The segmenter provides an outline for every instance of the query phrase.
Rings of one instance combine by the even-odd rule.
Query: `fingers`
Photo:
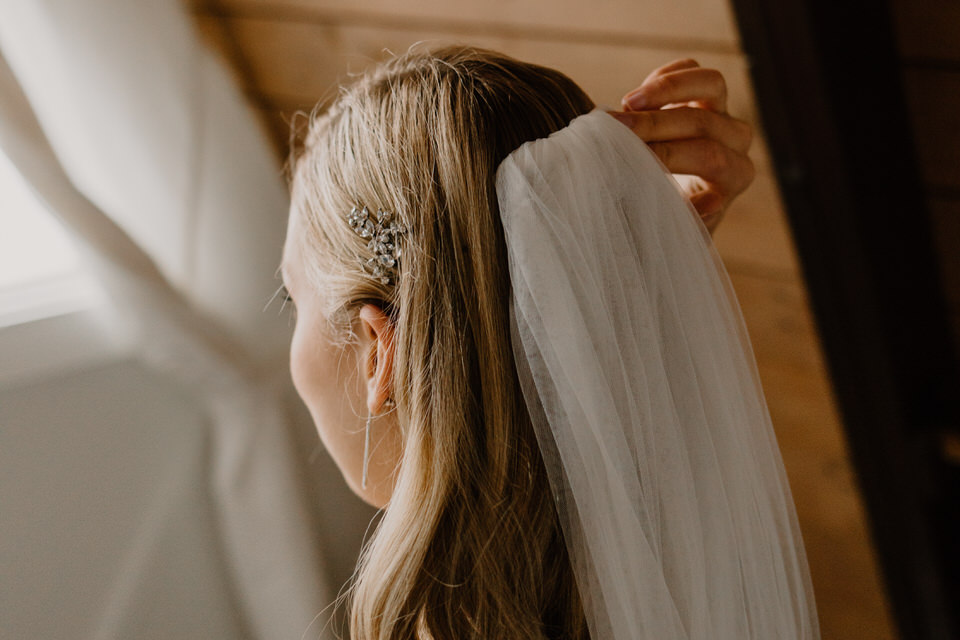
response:
[[[693,107],[679,107],[672,109],[647,111],[609,112],[616,118],[633,130],[643,141],[652,142],[690,138],[711,138],[732,149],[741,153],[746,153],[752,142],[753,130],[750,124],[727,115]]]
[[[681,69],[696,67],[700,66],[693,58],[684,58],[682,59],[675,60],[659,67],[650,73],[644,81],[644,84],[657,76]]]
[[[682,58],[668,63],[652,71],[644,80],[638,88],[625,95],[621,101],[621,107],[625,110],[630,109],[627,101],[629,97],[640,91],[640,88],[651,83],[657,76],[670,72],[682,69],[697,67],[700,65],[691,58]]]
[[[755,168],[747,153],[752,141],[753,130],[749,124],[727,115],[691,107],[651,111],[609,112],[627,126],[650,147],[671,173],[696,176],[701,186],[697,191],[691,191],[691,201],[702,216],[714,214],[725,209],[731,201],[749,186],[755,177]]]
[[[697,187],[684,188],[691,202],[712,234],[730,203],[751,184],[755,176],[755,168],[747,153],[752,142],[753,132],[751,125],[727,114],[727,85],[722,73],[715,69],[704,69],[690,57],[669,62],[651,72],[638,88],[625,95],[621,102],[624,112],[609,112],[646,142],[671,173],[694,179]]]
[[[671,173],[688,174],[697,175],[707,182],[711,189],[725,195],[728,202],[748,187],[755,177],[755,168],[748,155],[733,150],[714,140],[707,138],[692,139],[649,143],[650,147]]]
[[[634,110],[645,109],[658,109],[669,104],[695,102],[706,108],[722,113],[726,113],[727,103],[727,91],[726,82],[721,72],[715,69],[705,69],[698,67],[676,69],[663,74],[651,75],[641,86],[625,96],[622,101],[624,107]]]

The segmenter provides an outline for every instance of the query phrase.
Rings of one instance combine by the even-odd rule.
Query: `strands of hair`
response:
[[[547,136],[593,108],[593,103],[575,83],[561,73],[476,47],[415,47],[362,75],[340,93],[327,112],[311,114],[307,136],[291,163],[292,210],[304,220],[301,247],[310,280],[334,332],[348,341],[358,307],[372,301],[388,311],[396,330],[393,394],[403,434],[403,453],[392,497],[371,540],[366,544],[351,589],[350,633],[353,638],[368,640],[424,638],[583,639],[589,635],[543,463],[518,382],[509,337],[509,276],[494,183],[498,163],[523,142]],[[357,202],[395,213],[408,230],[395,279],[388,284],[372,277],[360,264],[371,257],[365,240],[354,233],[344,217]]]

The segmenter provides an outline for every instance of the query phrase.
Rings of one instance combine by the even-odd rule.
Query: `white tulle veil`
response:
[[[524,394],[546,464],[593,640],[759,640],[820,638],[807,562],[789,487],[738,302],[709,234],[671,174],[642,140],[599,108],[545,139],[528,142],[507,156],[497,172],[497,194],[508,250],[512,292],[513,345]]]

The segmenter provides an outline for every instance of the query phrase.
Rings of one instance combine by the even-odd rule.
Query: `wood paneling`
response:
[[[802,282],[798,280],[778,281],[729,269],[753,346],[764,390],[800,521],[812,576],[823,638],[885,640],[894,638],[893,626],[878,572],[873,544],[867,533],[866,515],[855,477],[850,466],[828,374]]]
[[[635,40],[696,50],[733,50],[737,48],[737,33],[728,3],[709,0],[672,0],[668,3],[651,0],[624,2],[620,0],[594,0],[587,2],[576,0],[463,0],[454,2],[442,0],[219,0],[213,4],[234,15],[253,15],[274,19],[282,18],[304,23],[314,20],[335,20],[343,24],[426,25],[445,30],[455,29],[468,34],[522,32],[529,38],[540,37],[570,41],[586,38],[629,42]]]
[[[464,39],[448,32],[425,29],[343,26],[337,24],[299,23],[252,18],[199,16],[200,24],[215,22],[229,30],[231,40],[218,35],[208,39],[212,46],[227,48],[234,45],[242,54],[246,71],[243,75],[248,92],[259,95],[263,104],[276,106],[288,119],[293,110],[308,110],[317,102],[335,95],[337,85],[392,52],[402,52],[415,42],[465,42],[498,50],[521,59],[562,70],[584,88],[598,104],[618,109],[621,96],[641,82],[652,69],[676,58],[694,57],[702,67],[718,68],[725,76],[729,94],[728,109],[731,114],[752,124],[757,132],[761,133],[745,60],[738,54],[723,54],[676,49],[655,49],[642,47],[532,40],[517,36],[486,35]],[[768,166],[769,158],[761,134],[749,153],[758,168]],[[281,125],[283,118],[272,114],[270,120],[273,131],[282,136],[278,149],[289,141]],[[217,26],[204,26],[203,32],[217,34]],[[226,51],[223,56],[236,55]]]
[[[800,283],[801,277],[797,254],[791,237],[775,180],[768,166],[758,165],[758,171],[753,184],[732,203],[714,234],[714,243],[728,270],[763,275],[772,280]]]
[[[618,107],[621,96],[641,82],[652,69],[674,59],[693,56],[702,66],[718,68],[725,74],[730,96],[728,110],[740,118],[755,123],[756,117],[745,62],[740,55],[684,50],[531,40],[518,36],[489,34],[465,37],[446,31],[430,29],[391,28],[329,24],[280,22],[248,18],[227,18],[227,23],[247,57],[254,87],[276,102],[311,103],[329,94],[339,81],[348,80],[347,74],[359,72],[372,62],[383,59],[386,51],[401,52],[417,41],[458,42],[492,48],[528,61],[560,69],[580,84],[598,103]]]

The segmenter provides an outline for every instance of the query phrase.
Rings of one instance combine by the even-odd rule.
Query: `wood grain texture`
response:
[[[309,23],[294,23],[235,17],[225,19],[247,56],[254,88],[277,101],[315,101],[332,91],[338,82],[349,81],[349,74],[360,72],[373,62],[383,59],[391,52],[402,52],[415,42],[460,43],[492,48],[524,60],[560,69],[580,84],[598,103],[618,107],[622,95],[636,86],[656,67],[678,58],[694,57],[702,67],[714,67],[725,73],[730,97],[728,110],[739,118],[753,122],[757,121],[746,65],[741,55],[669,49],[527,39],[519,36],[492,34],[466,36],[452,32],[426,28],[420,29]]]
[[[797,281],[800,277],[800,267],[775,179],[768,165],[758,165],[756,177],[752,185],[731,204],[713,237],[714,243],[728,269],[757,275],[762,274],[769,279],[779,281]],[[762,143],[761,139],[754,144]]]
[[[843,437],[839,418],[809,305],[801,280],[779,281],[730,269],[731,279],[738,297],[756,357],[761,380],[792,491],[808,556],[823,638],[890,640],[896,637],[877,566],[874,547],[868,533],[866,515]]]
[[[490,35],[463,38],[451,33],[426,29],[341,26],[337,24],[299,23],[249,18],[199,16],[200,23],[212,21],[225,25],[243,56],[246,88],[263,103],[277,106],[282,113],[306,109],[335,95],[338,84],[350,82],[350,77],[394,52],[402,52],[416,42],[463,43],[492,48],[521,59],[562,70],[584,88],[598,104],[618,109],[622,96],[637,85],[656,67],[679,58],[694,57],[702,67],[716,68],[725,75],[729,94],[728,111],[736,117],[751,123],[759,133],[760,126],[745,61],[742,55],[650,48],[526,39],[522,37]],[[767,149],[761,137],[751,148],[751,158],[758,167],[769,164]],[[212,46],[224,46],[219,39],[211,42]]]
[[[250,15],[275,19],[293,19],[299,22],[335,19],[343,23],[393,25],[423,24],[446,29],[454,28],[472,33],[522,31],[530,37],[563,37],[567,40],[586,38],[627,41],[635,39],[661,43],[673,41],[688,49],[738,50],[738,36],[732,13],[727,3],[708,0],[673,0],[669,3],[652,0],[594,0],[587,2],[575,0],[220,0],[214,6],[233,15]]]

